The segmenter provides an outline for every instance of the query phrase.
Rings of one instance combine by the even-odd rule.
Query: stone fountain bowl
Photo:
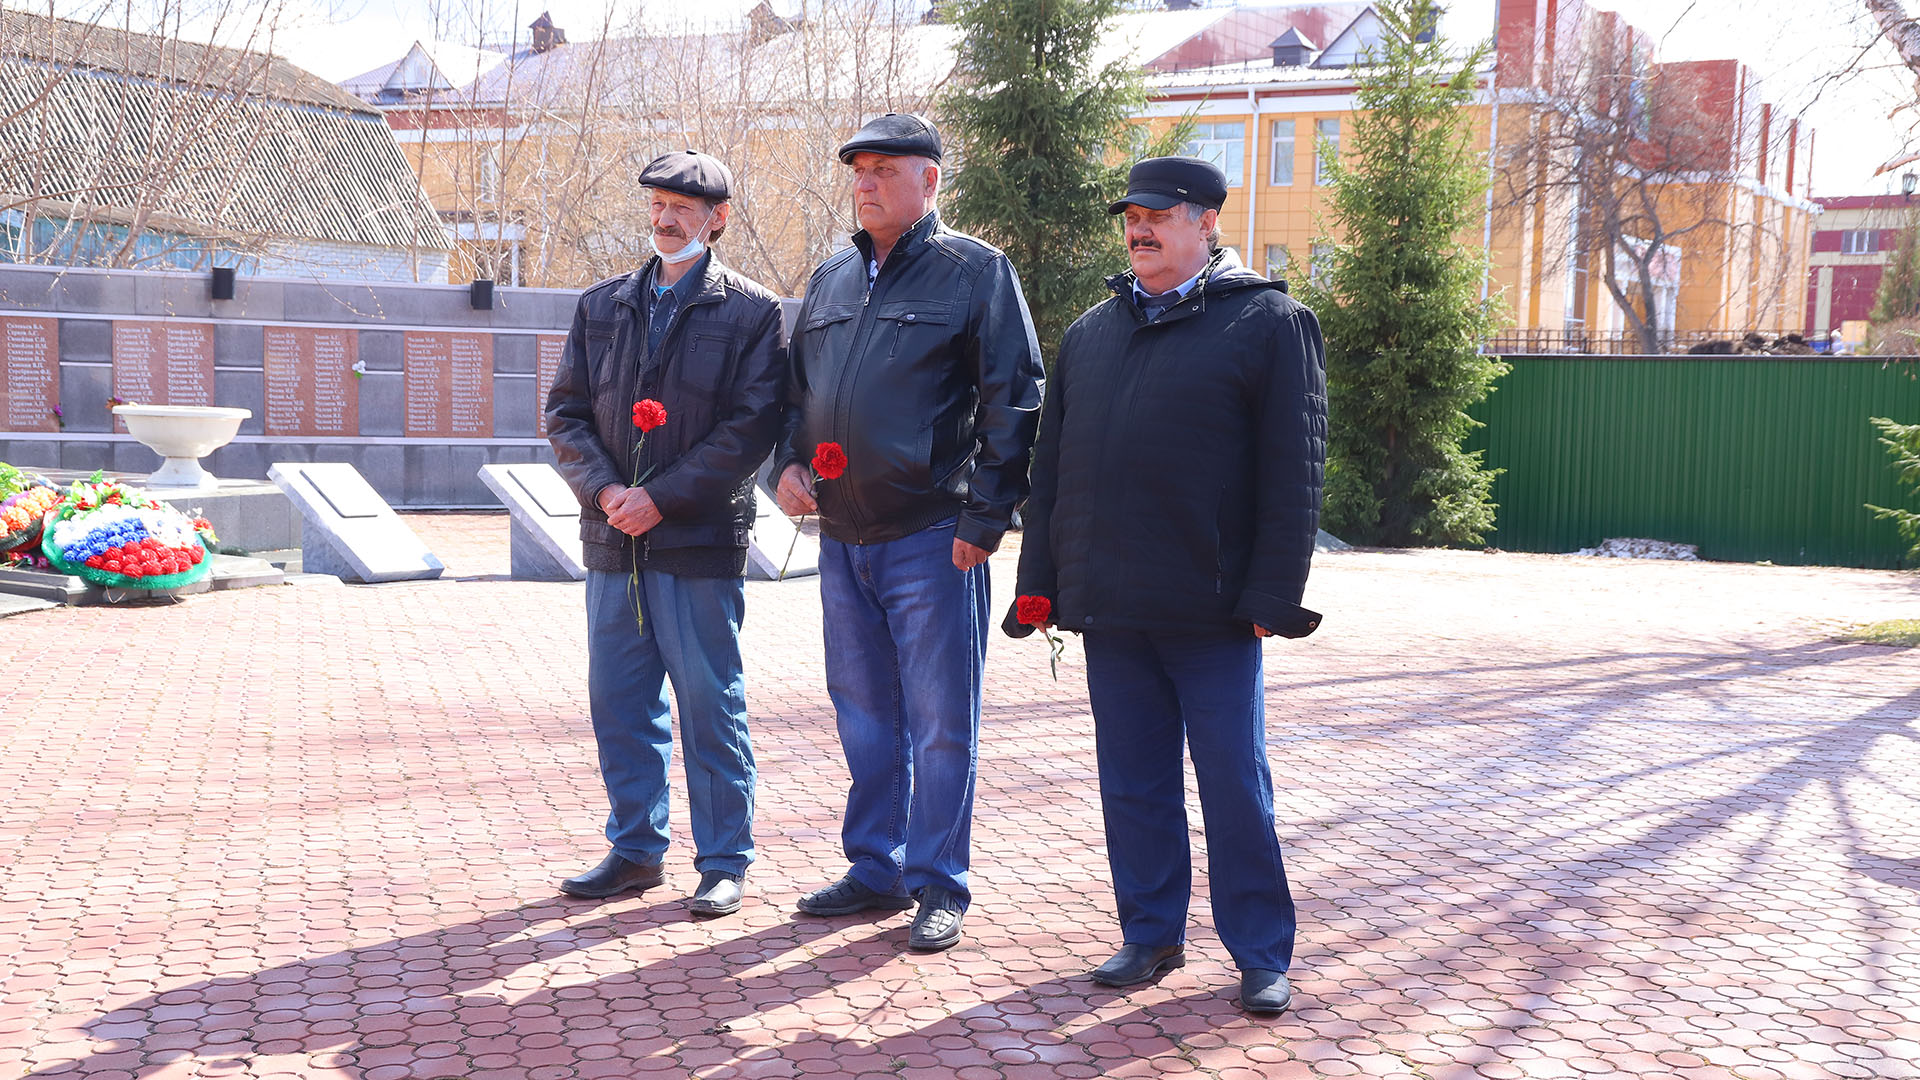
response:
[[[218,480],[199,466],[198,459],[225,445],[235,437],[241,422],[252,415],[249,409],[224,407],[126,404],[113,407],[113,413],[124,421],[130,434],[165,459],[163,466],[149,477],[147,483],[151,487],[214,487]]]

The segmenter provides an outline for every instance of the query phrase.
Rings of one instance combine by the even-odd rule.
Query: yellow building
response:
[[[1805,195],[1811,138],[1760,100],[1753,75],[1735,60],[1658,65],[1644,36],[1611,14],[1556,0],[1499,0],[1443,16],[1438,32],[1448,41],[1469,42],[1495,36],[1494,63],[1469,110],[1474,147],[1490,156],[1491,189],[1477,235],[1461,238],[1490,252],[1489,291],[1501,293],[1515,330],[1503,347],[1632,350],[1647,339],[1635,334],[1636,315],[1661,349],[1704,336],[1799,328],[1798,285],[1804,280],[1809,217],[1819,210]],[[1203,37],[1157,59],[1146,120],[1160,126],[1187,117],[1196,128],[1188,151],[1221,164],[1231,185],[1221,219],[1223,235],[1249,265],[1276,275],[1311,274],[1317,242],[1333,231],[1321,154],[1340,151],[1353,127],[1359,69],[1385,27],[1367,6],[1322,43],[1310,30],[1330,25],[1328,5],[1225,9]],[[1571,102],[1589,120],[1584,126],[1559,123]],[[1255,42],[1277,25],[1285,27],[1258,48]]]

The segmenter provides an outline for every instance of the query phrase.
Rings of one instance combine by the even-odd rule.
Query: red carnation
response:
[[[812,462],[813,469],[819,478],[827,480],[837,479],[844,473],[848,464],[848,458],[842,446],[836,442],[822,442],[817,446]]]
[[[1017,598],[1016,606],[1018,619],[1023,625],[1042,626],[1051,622],[1051,602],[1047,597],[1041,596],[1025,595]]]
[[[667,410],[662,403],[654,399],[644,399],[633,406],[632,421],[644,434],[665,423],[668,417]]]

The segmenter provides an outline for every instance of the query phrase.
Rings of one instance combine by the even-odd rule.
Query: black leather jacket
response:
[[[711,253],[692,273],[700,276],[672,320],[656,355],[647,353],[647,301],[640,293],[653,261],[634,273],[602,281],[582,293],[568,339],[567,352],[545,404],[549,435],[561,473],[580,501],[583,559],[591,570],[628,570],[632,538],[608,524],[596,498],[608,485],[631,484],[635,478],[633,404],[648,397],[661,401],[668,411],[668,422],[647,434],[637,472],[664,520],[641,538],[642,565],[703,577],[741,572],[754,514],[752,475],[778,436],[786,367],[778,301],[769,291],[725,266]]]
[[[820,442],[839,442],[850,460],[843,477],[816,485],[823,533],[840,542],[865,544],[895,540],[957,515],[956,537],[991,551],[996,548],[1016,506],[1027,493],[1029,455],[1039,418],[1043,372],[1037,340],[1015,272],[1001,251],[977,239],[946,229],[931,211],[900,237],[869,290],[870,237],[863,231],[854,236],[855,247],[835,254],[814,271],[791,340],[785,435],[775,457],[775,477],[790,463],[809,464]]]

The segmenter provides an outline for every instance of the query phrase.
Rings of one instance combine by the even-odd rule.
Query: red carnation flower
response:
[[[1051,601],[1043,596],[1024,595],[1017,598],[1016,606],[1018,619],[1023,625],[1041,626],[1051,621]]]
[[[654,399],[645,399],[633,405],[632,421],[644,434],[665,423],[668,417],[667,410],[662,403]]]
[[[836,442],[823,442],[817,446],[812,462],[813,469],[819,478],[827,480],[838,479],[845,471],[848,464],[848,458],[842,446]]]

